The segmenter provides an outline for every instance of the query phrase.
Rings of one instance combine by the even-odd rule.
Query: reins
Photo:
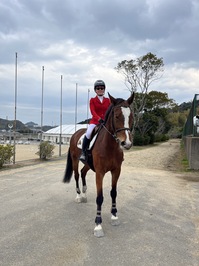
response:
[[[114,120],[114,106],[113,106],[110,113],[109,112],[109,116],[111,112],[112,116],[112,124],[113,134],[107,129],[106,124],[107,123],[101,125],[104,127],[103,128],[117,141],[115,142],[119,142],[119,139],[117,137],[117,133],[123,131],[127,130],[130,131],[130,128],[123,127],[123,128],[116,129],[115,127]],[[106,121],[107,122],[108,118]]]

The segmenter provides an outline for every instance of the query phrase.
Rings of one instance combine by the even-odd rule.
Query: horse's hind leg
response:
[[[84,165],[84,166],[81,170],[82,186],[82,202],[86,203],[87,201],[87,197],[86,193],[87,189],[86,180],[86,175],[89,169],[90,169],[88,165]]]
[[[76,158],[73,162],[74,175],[76,184],[76,190],[77,194],[75,200],[78,204],[79,203],[82,201],[81,192],[79,185],[79,175],[78,168],[79,160],[77,159]]]

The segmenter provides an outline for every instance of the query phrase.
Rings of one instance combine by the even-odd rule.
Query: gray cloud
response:
[[[66,123],[73,122],[74,116],[75,92],[75,84],[78,83],[78,105],[79,115],[83,120],[86,115],[87,93],[91,89],[90,96],[94,95],[92,88],[94,81],[99,78],[105,79],[109,91],[117,97],[128,97],[129,93],[125,87],[121,78],[113,69],[119,61],[138,57],[151,52],[164,59],[165,67],[164,78],[153,87],[158,90],[165,91],[178,103],[193,99],[194,93],[197,93],[199,79],[198,75],[199,59],[198,49],[199,45],[198,33],[199,29],[199,2],[195,0],[143,0],[137,1],[123,0],[96,1],[88,0],[81,1],[75,0],[60,1],[48,0],[20,0],[16,1],[8,0],[1,0],[0,5],[0,98],[1,107],[0,117],[13,117],[15,51],[18,53],[18,118],[25,122],[36,119],[39,124],[39,113],[41,98],[41,67],[45,65],[45,114],[46,124],[56,120],[59,112],[60,94],[60,75],[64,75],[63,86],[63,98]],[[186,89],[192,84],[191,90]]]

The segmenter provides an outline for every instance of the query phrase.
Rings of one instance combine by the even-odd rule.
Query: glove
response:
[[[105,121],[101,118],[97,121],[101,124],[105,123],[103,122]]]

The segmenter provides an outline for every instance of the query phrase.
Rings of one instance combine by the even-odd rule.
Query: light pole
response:
[[[63,77],[61,74],[61,88],[60,103],[60,131],[59,146],[59,156],[61,156],[61,151],[62,137],[62,83]]]
[[[77,95],[78,83],[76,83],[76,96],[75,109],[75,133],[76,131],[77,117]]]
[[[13,128],[13,124],[8,124],[9,130],[9,140],[11,146],[11,129]]]
[[[14,135],[14,149],[13,160],[13,164],[15,164],[16,150],[16,145],[15,141],[16,137],[16,121],[17,105],[17,51],[15,54],[15,101],[14,116],[14,125],[13,129]]]
[[[88,89],[88,93],[87,104],[87,128],[89,123],[88,121],[89,109],[89,97],[90,89]]]
[[[43,101],[44,87],[44,66],[42,66],[42,89],[41,104],[41,125],[40,140],[40,160],[41,158],[41,148],[42,138],[43,124]]]

